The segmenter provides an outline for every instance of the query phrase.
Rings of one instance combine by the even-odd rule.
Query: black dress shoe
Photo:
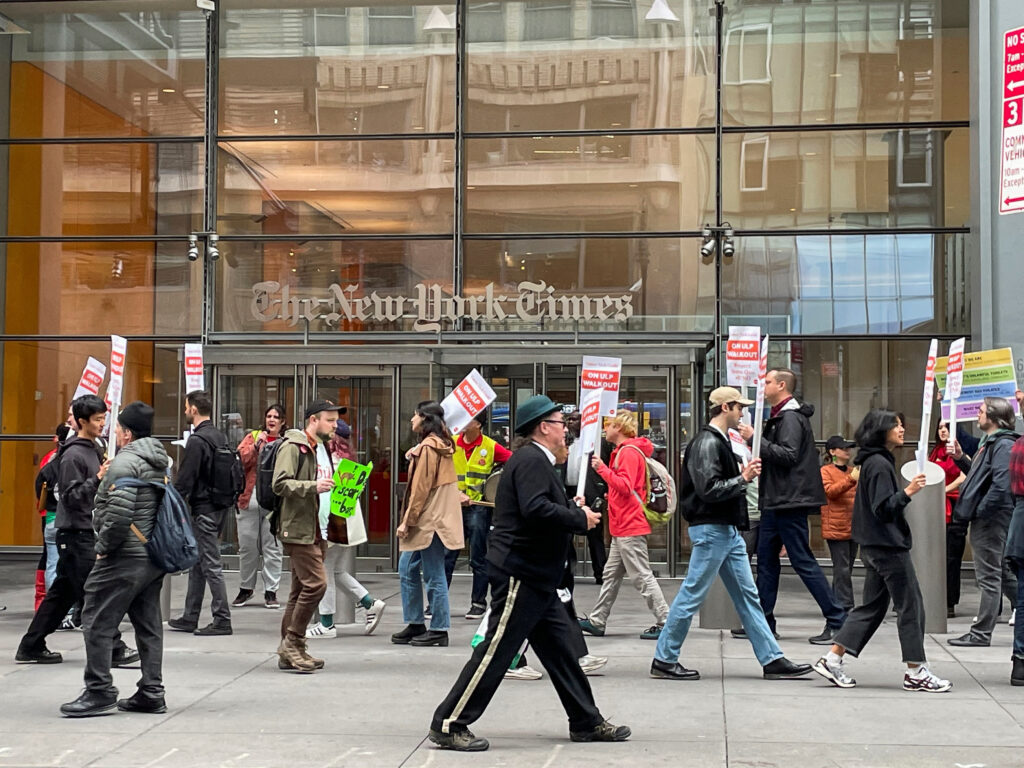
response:
[[[16,663],[22,663],[53,664],[61,663],[63,659],[61,654],[50,650],[44,647],[40,650],[34,651],[23,650],[19,648],[16,654]]]
[[[445,647],[449,646],[449,637],[447,631],[436,631],[430,630],[412,638],[408,644],[418,647],[426,647],[430,646]]]
[[[205,627],[193,630],[193,634],[197,636],[221,636],[232,635],[233,631],[230,624],[222,624],[213,622]]]
[[[574,742],[619,742],[627,740],[631,735],[631,729],[626,725],[616,726],[606,720],[591,730],[585,731],[570,731],[570,740]]]
[[[835,636],[838,634],[839,628],[833,628],[826,625],[823,631],[819,635],[809,638],[808,641],[810,644],[821,645],[829,645],[833,644]]]
[[[990,647],[990,642],[970,633],[970,632],[960,637],[947,640],[947,645],[958,647]]]
[[[130,648],[123,645],[120,649],[115,649],[112,655],[112,666],[119,668],[128,667],[137,664],[140,660],[140,653],[135,649]]]
[[[391,636],[391,642],[395,644],[410,644],[411,640],[416,637],[423,634],[427,631],[424,624],[409,624],[401,631]]]
[[[167,621],[168,626],[171,630],[185,632],[194,632],[197,628],[197,623],[192,623],[187,621],[182,618],[175,619],[171,619]]]
[[[164,713],[167,711],[164,697],[154,698],[146,696],[140,692],[136,692],[133,696],[125,699],[119,699],[116,704],[118,710],[128,712],[158,714]]]
[[[741,627],[742,628],[734,629],[730,630],[731,636],[736,639],[747,639],[748,637],[745,629]],[[776,640],[780,640],[781,638],[777,631],[772,630],[772,634]]]
[[[105,694],[101,694],[85,690],[77,699],[71,702],[61,705],[60,710],[65,717],[89,717],[107,714],[115,710],[117,706],[117,698],[116,691]]]
[[[814,670],[810,664],[796,664],[783,657],[771,662],[763,667],[763,674],[765,679],[773,680],[798,678],[808,674]]]
[[[699,671],[688,669],[678,663],[668,663],[654,658],[651,665],[650,674],[651,678],[678,680],[699,680],[700,676]]]

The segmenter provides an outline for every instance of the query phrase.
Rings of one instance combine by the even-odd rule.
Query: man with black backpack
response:
[[[199,636],[232,635],[230,608],[223,575],[219,544],[219,536],[228,510],[237,501],[238,485],[244,486],[244,475],[236,453],[229,448],[226,436],[211,422],[212,400],[208,392],[197,390],[187,394],[184,414],[193,431],[187,442],[174,484],[177,490],[190,506],[194,532],[199,552],[199,560],[190,572],[183,616],[168,622],[170,629],[192,633]],[[199,629],[198,622],[207,585],[210,590],[213,622]],[[232,464],[232,460],[237,461],[237,479]]]
[[[166,711],[162,678],[163,633],[160,615],[160,593],[165,572],[151,562],[142,539],[153,536],[160,496],[156,489],[135,487],[132,482],[136,480],[163,483],[166,477],[168,457],[161,443],[152,437],[153,409],[140,400],[127,405],[117,416],[116,437],[118,450],[96,492],[93,524],[95,531],[95,563],[86,582],[83,606],[83,622],[86,653],[85,690],[77,699],[60,707],[66,717],[86,717],[104,714],[116,708],[128,712],[161,713]],[[141,676],[136,693],[129,698],[118,700],[111,673],[112,652],[120,621],[127,614],[133,626],[141,660]]]

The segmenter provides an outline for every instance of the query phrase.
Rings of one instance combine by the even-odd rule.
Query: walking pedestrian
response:
[[[240,590],[231,605],[235,607],[242,607],[252,599],[255,591],[258,567],[262,559],[262,577],[264,589],[264,606],[269,609],[280,609],[280,603],[277,596],[282,570],[282,545],[271,532],[269,518],[271,511],[260,507],[255,492],[259,455],[262,448],[278,439],[285,428],[285,406],[273,403],[265,411],[262,429],[248,432],[237,447],[245,475],[245,487],[237,502],[236,519],[239,547]]]
[[[306,639],[328,639],[337,637],[335,622],[336,600],[338,589],[347,592],[355,602],[365,610],[364,634],[369,635],[376,629],[387,606],[383,600],[373,598],[355,576],[355,548],[368,540],[360,503],[357,499],[354,515],[345,518],[346,544],[328,541],[328,528],[331,492],[320,493],[318,517],[322,539],[328,542],[324,559],[326,578],[326,590],[318,606],[319,620],[306,629]],[[339,418],[329,444],[322,443],[317,446],[317,478],[333,478],[336,462],[343,459],[355,461],[355,455],[350,446],[351,427]]]
[[[305,410],[305,429],[288,430],[283,437],[284,442],[278,450],[273,477],[273,490],[280,498],[279,527],[274,533],[280,537],[291,564],[291,588],[280,629],[281,641],[278,648],[279,669],[308,673],[324,667],[324,661],[307,653],[305,633],[318,604],[326,592],[327,578],[324,563],[326,544],[319,525],[320,494],[331,491],[333,484],[332,477],[319,477],[316,456],[317,447],[332,436],[337,423],[339,406],[328,400],[320,399],[312,402]]]
[[[946,565],[946,588],[947,618],[955,618],[955,608],[960,598],[962,561],[965,550],[968,525],[963,521],[953,519],[953,511],[959,498],[959,490],[966,477],[948,450],[951,435],[948,421],[940,421],[934,434],[935,446],[929,454],[928,460],[940,466],[945,474]]]
[[[530,437],[532,443],[515,452],[502,473],[495,504],[494,524],[488,550],[488,573],[491,595],[491,611],[485,639],[476,646],[452,689],[434,712],[428,738],[442,749],[479,752],[489,748],[488,740],[476,737],[468,727],[481,716],[526,639],[548,673],[568,716],[571,741],[624,741],[632,734],[628,726],[615,726],[602,717],[570,640],[576,630],[556,591],[564,577],[573,535],[594,527],[600,518],[594,511],[567,500],[562,479],[554,469],[556,452],[565,445],[565,422],[558,405],[541,394],[527,400],[516,409],[517,433]]]
[[[753,459],[741,468],[730,444],[729,431],[738,429],[744,406],[753,404],[732,387],[719,387],[710,394],[709,424],[700,430],[685,450],[680,487],[680,512],[689,524],[689,534],[693,547],[686,578],[672,604],[664,629],[661,633],[650,670],[651,677],[675,680],[697,680],[700,676],[698,671],[685,668],[678,660],[694,615],[705,601],[715,579],[721,576],[767,680],[794,678],[811,673],[810,665],[795,664],[786,658],[772,634],[761,608],[747,555],[746,544],[739,532],[748,526],[746,487],[760,474],[760,460]]]
[[[647,437],[637,437],[637,420],[634,413],[620,409],[614,416],[605,420],[604,438],[615,447],[608,466],[597,456],[591,457],[591,465],[607,484],[609,527],[612,538],[598,599],[588,617],[579,620],[583,631],[596,636],[604,636],[609,615],[624,577],[628,577],[635,589],[640,592],[656,622],[640,634],[641,639],[657,640],[669,612],[669,607],[650,565],[647,538],[651,531],[641,500],[647,493],[647,458],[653,455],[653,445]]]
[[[43,533],[44,546],[37,572],[35,610],[39,606],[56,577],[58,554],[55,520],[59,495],[58,488],[59,461],[56,461],[60,449],[66,439],[71,433],[70,427],[63,423],[55,427],[54,448],[42,457],[34,485],[35,497],[40,503],[39,509]]]
[[[829,644],[845,619],[846,612],[836,599],[809,545],[808,514],[818,514],[826,501],[810,418],[815,411],[812,405],[799,403],[794,397],[797,381],[796,375],[791,369],[779,368],[767,372],[764,399],[772,408],[764,428],[760,448],[763,470],[759,483],[762,515],[757,563],[757,586],[763,610],[772,630],[776,630],[775,608],[781,573],[780,553],[784,545],[792,566],[818,604],[826,623],[822,633],[807,640],[813,644]]]
[[[185,420],[194,428],[186,443],[184,454],[174,482],[176,488],[189,505],[199,558],[190,571],[183,615],[168,621],[169,628],[176,631],[190,632],[198,636],[219,636],[232,634],[231,614],[223,574],[219,539],[228,509],[215,505],[213,497],[213,468],[215,451],[227,446],[227,436],[212,423],[212,400],[208,392],[197,390],[186,394]],[[207,586],[210,590],[212,622],[199,629],[198,624]]]
[[[1009,524],[1014,504],[1010,489],[1009,476],[1010,453],[1017,436],[1014,431],[1015,415],[1009,402],[1003,398],[987,397],[979,409],[977,423],[984,435],[973,460],[968,460],[956,443],[953,457],[962,471],[966,471],[966,478],[960,487],[960,496],[953,513],[954,519],[968,524],[970,541],[974,559],[976,581],[981,595],[977,616],[968,633],[947,641],[948,645],[960,647],[986,647],[990,645],[992,634],[1000,612],[1003,593],[1013,606],[1017,598],[1016,577],[1003,558]]]
[[[821,509],[822,535],[829,547],[833,569],[832,588],[836,599],[847,613],[855,604],[852,580],[852,569],[857,556],[857,545],[852,536],[852,520],[854,503],[860,470],[858,466],[851,467],[851,449],[857,444],[839,435],[834,435],[826,442],[826,459],[821,469],[821,476],[827,502]]]
[[[418,405],[410,420],[412,431],[418,435],[419,442],[405,454],[409,462],[408,481],[399,525],[396,531],[400,549],[399,570],[405,628],[391,637],[392,642],[420,647],[448,645],[450,622],[448,587],[445,575],[445,550],[461,550],[464,545],[462,510],[454,461],[455,444],[445,424],[443,408],[435,401],[424,401]],[[430,628],[426,628],[423,601],[425,585],[431,609]]]
[[[1014,605],[1021,618],[1013,624],[1012,668],[1010,681],[1012,686],[1024,686],[1024,437],[1020,437],[1012,445],[1010,460],[1010,482],[1014,505],[1006,542],[1005,556],[1015,574],[1017,582],[1017,595]]]
[[[70,609],[83,599],[86,581],[96,561],[96,536],[93,526],[93,509],[98,486],[109,468],[109,462],[104,460],[97,443],[106,422],[107,405],[96,395],[85,395],[72,402],[72,411],[78,434],[66,439],[58,454],[58,484],[60,491],[55,520],[58,557],[56,577],[34,616],[16,651],[16,662],[50,664],[63,662],[62,654],[47,649],[46,638],[59,627]],[[139,660],[138,652],[128,647],[116,631],[112,641],[112,664],[119,667],[133,664]]]
[[[159,596],[165,573],[151,562],[142,540],[150,538],[154,529],[161,494],[152,489],[119,486],[121,480],[133,478],[148,482],[165,482],[169,459],[161,443],[152,437],[153,408],[140,401],[126,405],[118,415],[115,437],[118,450],[98,488],[95,499],[94,526],[96,532],[95,563],[86,582],[83,609],[83,624],[86,653],[85,690],[77,699],[60,707],[66,717],[85,717],[103,714],[116,708],[123,711],[155,714],[166,712],[162,674],[163,631]],[[118,626],[126,613],[133,626],[141,660],[141,674],[136,693],[127,698],[118,700],[111,673],[112,646],[119,636]]]
[[[910,553],[912,545],[911,529],[904,514],[912,496],[926,486],[925,474],[918,474],[901,490],[893,451],[903,445],[904,430],[893,411],[874,409],[867,414],[855,433],[858,452],[855,462],[862,469],[855,496],[853,520],[853,538],[860,546],[860,555],[865,568],[865,583],[862,603],[855,607],[836,636],[829,652],[814,664],[815,671],[839,688],[853,688],[857,682],[845,672],[844,658],[846,654],[858,657],[884,620],[891,600],[897,614],[897,627],[903,660],[907,666],[902,683],[907,691],[944,692],[951,689],[951,683],[930,672],[924,649],[925,619],[924,603]]]
[[[591,561],[592,572],[595,583],[600,586],[603,582],[603,572],[608,559],[604,536],[607,484],[588,462],[585,468],[586,478],[584,493],[586,505],[602,515],[602,523],[586,533],[586,539]],[[569,451],[565,469],[565,477],[566,493],[571,497],[575,495],[579,482],[583,444],[580,440],[581,414],[579,410],[575,410],[566,417],[567,425],[567,443]]]

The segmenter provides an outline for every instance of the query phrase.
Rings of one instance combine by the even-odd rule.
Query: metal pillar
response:
[[[715,579],[705,601],[699,610],[699,626],[703,629],[730,629],[742,627],[740,619],[736,610],[720,576],[716,575]]]
[[[171,574],[167,574],[164,578],[163,585],[160,594],[160,603],[161,617],[162,621],[168,621],[171,617],[171,597],[173,580]]]
[[[936,464],[928,461],[925,466],[926,487],[913,496],[905,511],[906,518],[911,529],[913,542],[911,557],[924,600],[925,618],[925,632],[941,634],[947,633],[945,515],[945,472]],[[901,467],[901,475],[908,482],[918,474],[917,462],[912,460]]]
[[[336,589],[335,624],[343,625],[355,623],[355,602],[347,591],[340,589]],[[343,546],[340,557],[339,568],[353,576],[356,574],[356,546]],[[333,579],[335,575],[329,573],[328,578]]]

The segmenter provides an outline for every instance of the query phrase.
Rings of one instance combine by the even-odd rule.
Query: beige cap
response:
[[[742,405],[747,406],[754,404],[754,401],[744,398],[740,392],[735,388],[726,386],[717,388],[710,393],[709,402],[712,406],[721,406],[730,403],[738,403]]]

